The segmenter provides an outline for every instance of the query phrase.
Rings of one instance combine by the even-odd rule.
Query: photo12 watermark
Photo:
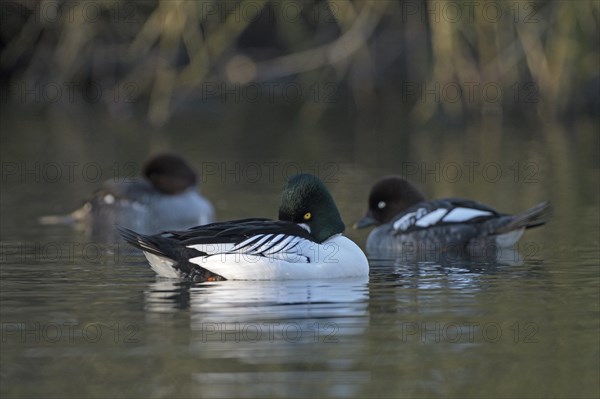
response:
[[[539,13],[541,3],[533,1],[459,1],[431,0],[426,2],[415,0],[406,0],[401,3],[401,10],[403,23],[412,20],[427,23],[472,24],[479,22],[484,22],[490,24],[498,24],[503,22],[529,24],[540,23]]]
[[[54,241],[20,241],[2,240],[0,244],[0,261],[4,263],[29,265],[34,264],[93,265],[137,265],[147,262],[140,251],[123,242],[110,243],[87,241],[78,242]],[[215,255],[198,259],[199,267],[208,262],[241,262],[249,264],[260,262],[276,263],[280,261],[321,263],[334,265],[340,263],[340,247],[334,242],[319,244],[305,240],[297,239],[284,242],[291,245],[298,241],[298,245],[282,247],[268,242],[264,247],[269,248],[273,245],[270,251],[263,251],[263,246],[256,247],[252,252],[244,252],[244,249],[233,250],[229,244],[205,244],[197,245],[198,250]],[[520,263],[527,259],[535,259],[543,254],[544,246],[536,241],[521,240],[512,246],[503,247],[493,242],[484,242],[474,248],[467,249],[462,245],[423,245],[403,244],[394,249],[393,255],[399,260],[408,261],[416,259],[426,259],[444,264],[473,258],[484,261],[492,261],[499,260]]]
[[[0,262],[14,264],[52,264],[73,265],[77,264],[90,265],[123,265],[138,264],[144,261],[142,253],[124,242],[111,243],[87,241],[78,242],[70,241],[13,241],[1,240],[0,245]]]
[[[540,92],[537,82],[516,82],[507,88],[499,82],[491,81],[484,82],[474,81],[452,81],[448,82],[428,81],[401,81],[401,102],[408,103],[425,103],[440,104],[445,103],[452,104],[456,103],[473,104],[497,104],[503,101],[509,101],[515,104],[534,104],[540,102]]]
[[[512,245],[507,246],[503,246],[497,243],[494,239],[488,240],[483,239],[471,241],[471,245],[467,246],[463,243],[450,244],[434,243],[422,243],[418,244],[410,242],[404,242],[386,252],[386,253],[400,261],[411,262],[417,260],[436,262],[444,265],[467,260],[477,260],[483,262],[490,262],[494,264],[497,262],[516,264],[520,264],[529,259],[535,259],[543,255],[544,245],[535,241],[525,240],[521,240]]]
[[[142,164],[130,161],[122,162],[115,162],[107,165],[96,162],[62,161],[1,161],[0,166],[0,181],[4,184],[57,183],[63,184],[100,183],[106,180],[125,183],[132,182],[139,178],[142,171]],[[223,184],[256,183],[279,184],[283,183],[296,174],[307,173],[317,176],[326,184],[339,183],[341,168],[340,164],[330,161],[321,162],[269,161],[206,161],[194,166],[198,175],[198,180],[201,184],[217,182]]]
[[[339,82],[321,82],[305,85],[295,82],[261,81],[242,84],[240,83],[204,81],[200,86],[200,98],[203,103],[216,100],[224,104],[229,103],[236,104],[265,102],[271,104],[277,103],[292,104],[302,104],[307,102],[328,104],[335,103],[339,100]]]
[[[48,322],[30,321],[26,322],[9,321],[0,323],[0,343],[5,344],[38,344],[42,343],[53,344],[59,343],[64,344],[96,344],[100,343],[127,344],[135,344],[140,342],[140,325],[135,322],[96,322],[82,323],[66,321],[60,322]]]
[[[57,103],[64,104],[76,104],[80,103],[95,104],[100,102],[107,103],[136,103],[141,93],[140,87],[138,83],[134,81],[128,81],[120,82],[109,87],[103,86],[100,82],[90,81],[81,82],[72,80],[70,81],[57,81],[41,82],[19,81],[10,82],[0,93],[0,103],[5,104],[11,101],[23,105],[44,105]]]
[[[507,342],[531,344],[539,342],[538,334],[540,330],[539,325],[534,322],[515,322],[507,326],[495,321],[486,322],[470,321],[458,322],[418,321],[404,321],[400,323],[400,340],[404,343],[414,343],[419,342],[424,344],[441,343],[496,343],[504,341]]]
[[[121,181],[128,181],[133,179],[138,175],[140,168],[135,162],[115,163],[108,169],[96,162],[82,162],[70,161],[60,162],[20,161],[1,161],[0,166],[1,171],[0,174],[2,183],[16,183],[20,184],[33,183],[77,183],[81,182],[90,183],[97,183],[111,178]]]
[[[335,322],[318,321],[305,323],[293,322],[234,322],[203,322],[194,326],[192,330],[199,341],[203,343],[218,342],[243,342],[247,343],[268,342],[304,343],[305,342],[333,344],[340,342],[339,332],[341,327]]]
[[[145,13],[140,8],[141,4],[134,2],[110,1],[64,0],[51,0],[45,1],[20,2],[16,1],[0,1],[0,13],[3,23],[12,18],[19,17],[28,19],[32,22],[43,25],[49,28],[59,25],[74,24],[99,24],[103,23],[122,24],[137,24],[143,22]]]
[[[416,182],[425,183],[429,183],[433,182],[438,183],[442,182],[453,183],[463,182],[474,183],[480,182],[489,183],[496,183],[502,181],[510,181],[514,183],[531,184],[541,183],[542,175],[542,168],[538,163],[533,161],[524,160],[512,163],[471,161],[453,162],[402,162],[399,169],[400,174],[407,179]]]
[[[79,242],[73,242],[5,241],[0,241],[0,262],[14,264],[51,264],[74,265],[78,264],[93,265],[135,265],[146,262],[140,251],[125,243]],[[191,245],[186,248],[198,250],[198,254],[204,253],[213,255],[201,257],[196,261],[199,266],[208,263],[220,262],[224,264],[233,262],[238,263],[252,264],[262,262],[274,264],[279,262],[336,264],[340,262],[338,256],[340,248],[335,242],[318,244],[309,240],[298,238],[284,242],[291,245],[278,245],[277,236],[273,235],[272,240],[250,251],[241,244],[239,250],[233,249],[230,244],[203,244]]]

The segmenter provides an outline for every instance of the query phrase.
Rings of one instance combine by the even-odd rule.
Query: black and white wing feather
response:
[[[295,223],[265,219],[243,219],[233,221],[210,224],[196,227],[183,231],[170,231],[151,236],[141,235],[127,229],[119,228],[122,235],[127,242],[144,251],[176,261],[188,260],[192,258],[207,257],[222,254],[240,254],[262,256],[275,256],[292,252],[299,244],[315,241],[307,230]]]
[[[392,222],[393,230],[396,234],[403,234],[417,231],[432,227],[447,225],[464,224],[475,224],[490,219],[496,218],[504,215],[489,207],[474,201],[450,198],[419,203],[411,207],[401,214]]]

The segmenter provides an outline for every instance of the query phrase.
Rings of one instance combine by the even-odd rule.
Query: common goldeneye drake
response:
[[[543,225],[550,208],[550,202],[543,202],[517,215],[509,215],[501,213],[490,207],[471,200],[456,198],[451,198],[426,201],[422,193],[409,182],[397,175],[381,178],[373,187],[369,196],[369,208],[366,215],[354,225],[355,229],[376,225],[367,238],[367,250],[369,254],[393,253],[397,254],[406,251],[456,250],[467,249],[466,255],[472,254],[474,250],[490,244],[500,248],[510,247],[519,240],[525,229]]]
[[[342,235],[345,227],[331,194],[318,178],[309,174],[300,174],[291,177],[283,189],[278,220],[253,218],[216,223],[192,228],[185,231],[169,231],[150,236],[140,234],[125,228],[118,229],[127,242],[143,251],[153,270],[160,276],[174,278],[187,278],[198,281],[241,280],[273,280],[316,279],[367,276],[369,268],[366,256],[354,242]]]
[[[199,225],[214,222],[214,208],[208,200],[199,194],[196,174],[189,164],[180,156],[172,154],[160,154],[147,161],[143,167],[143,175],[136,178],[117,178],[105,182],[83,206],[67,216],[46,216],[39,219],[42,224],[80,224],[95,237],[105,237],[113,235],[115,223],[147,234],[156,233],[166,229],[183,229]]]

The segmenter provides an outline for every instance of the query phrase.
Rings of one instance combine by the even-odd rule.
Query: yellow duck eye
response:
[[[308,213],[305,213],[303,218],[305,219],[303,220],[307,220],[307,221],[311,219],[312,215],[310,212],[306,212]]]

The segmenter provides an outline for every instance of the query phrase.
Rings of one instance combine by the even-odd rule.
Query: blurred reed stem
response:
[[[433,121],[463,123],[476,117],[502,122],[508,116],[541,121],[575,119],[579,113],[598,115],[600,72],[599,5],[598,1],[517,1],[447,2],[435,0],[352,0],[284,1],[250,0],[217,1],[168,0],[152,2],[132,1],[46,1],[14,0],[2,2],[2,50],[0,54],[1,82],[9,98],[19,85],[77,82],[81,93],[92,84],[116,92],[133,83],[129,104],[104,99],[105,105],[118,111],[140,103],[149,120],[158,126],[165,123],[179,110],[203,97],[206,84],[242,85],[326,79],[348,89],[349,99],[360,115],[399,112],[417,128]],[[303,104],[301,114],[315,121],[329,106]],[[482,88],[489,83],[503,94],[495,101],[487,101]],[[449,90],[458,91],[459,99],[454,101]]]

